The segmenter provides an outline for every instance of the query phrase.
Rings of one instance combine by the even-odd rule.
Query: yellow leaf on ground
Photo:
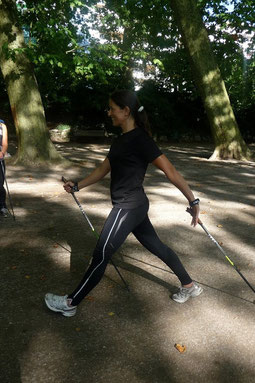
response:
[[[28,275],[25,276],[26,279],[30,279],[32,277]]]
[[[90,301],[94,301],[95,300],[94,297],[90,296],[86,296],[88,297],[84,298]]]
[[[113,312],[109,312],[108,315],[110,316],[114,316],[116,314]]]
[[[180,353],[184,353],[186,350],[186,346],[184,345],[179,344],[175,344],[174,346]]]
[[[216,226],[220,228],[224,227],[220,224],[218,225]]]

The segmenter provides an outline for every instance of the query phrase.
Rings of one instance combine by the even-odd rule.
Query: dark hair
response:
[[[128,90],[116,90],[110,95],[110,99],[117,105],[122,109],[126,107],[126,106],[130,108],[130,112],[135,121],[136,126],[143,129],[150,135],[151,135],[151,133],[149,121],[146,113],[143,106],[142,111],[138,111],[142,106],[135,92]]]

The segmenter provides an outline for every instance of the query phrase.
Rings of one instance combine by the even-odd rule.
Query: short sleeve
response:
[[[139,137],[140,139],[138,140],[139,144],[139,148],[138,149],[145,161],[149,163],[153,162],[154,160],[163,154],[155,142],[152,137],[150,137],[146,132]]]

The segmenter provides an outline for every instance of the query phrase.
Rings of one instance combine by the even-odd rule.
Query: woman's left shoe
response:
[[[7,218],[9,216],[9,212],[7,208],[3,207],[0,209],[0,216],[3,216],[1,217]]]
[[[203,292],[203,288],[196,283],[194,281],[193,284],[191,288],[180,287],[178,292],[172,295],[172,299],[176,302],[181,303],[185,303],[189,298],[198,296]]]
[[[68,303],[67,299],[68,295],[62,296],[55,295],[48,292],[45,296],[45,302],[48,308],[51,310],[55,312],[60,312],[63,316],[70,317],[74,316],[75,315],[77,310],[77,306],[69,306]]]

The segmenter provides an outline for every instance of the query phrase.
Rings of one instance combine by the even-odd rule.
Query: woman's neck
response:
[[[126,133],[136,128],[135,123],[133,119],[129,119],[125,121],[121,126],[122,132],[125,133]]]

